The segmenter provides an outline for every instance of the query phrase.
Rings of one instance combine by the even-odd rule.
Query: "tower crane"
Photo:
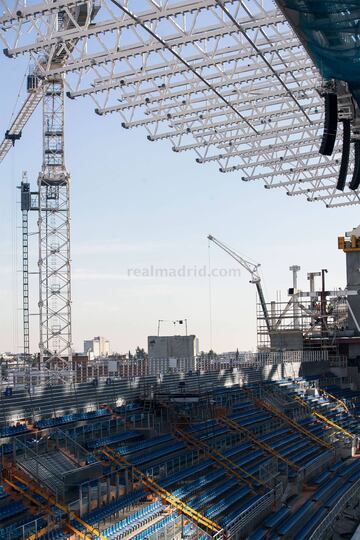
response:
[[[65,166],[64,141],[64,74],[43,76],[42,66],[60,67],[65,64],[77,41],[76,37],[66,47],[60,43],[46,49],[38,58],[38,65],[27,78],[27,98],[12,123],[0,145],[0,163],[14,144],[21,136],[23,129],[40,103],[43,107],[42,121],[43,157],[41,171],[38,177],[38,192],[31,193],[28,182],[22,182],[22,201],[27,200],[27,204],[22,204],[23,216],[26,220],[25,227],[23,222],[23,265],[26,270],[23,274],[23,284],[24,350],[25,354],[29,352],[28,290],[27,263],[28,250],[27,229],[27,210],[34,210],[38,211],[38,228],[39,250],[38,266],[39,272],[39,335],[40,361],[51,366],[55,364],[71,368],[72,346],[70,230],[70,176]],[[53,16],[49,14],[49,33],[53,28],[60,33],[76,27],[89,27],[99,8],[95,0],[70,6],[67,10],[61,10]],[[12,54],[8,49],[4,49],[4,54],[10,58]],[[36,204],[32,204],[31,195],[36,196]]]
[[[261,279],[258,270],[260,265],[247,260],[242,257],[237,253],[225,244],[210,234],[207,238],[228,254],[242,266],[246,270],[250,273],[251,277],[250,282],[256,285],[257,290],[260,302],[268,331],[270,335],[271,330],[271,326],[270,319],[261,283]]]

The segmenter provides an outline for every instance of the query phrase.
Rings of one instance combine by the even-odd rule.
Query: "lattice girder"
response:
[[[94,102],[99,115],[118,114],[124,128],[142,127],[151,141],[168,139],[175,152],[194,150],[198,163],[216,162],[221,172],[233,172],[245,180],[262,180],[267,188],[283,187],[289,195],[305,194],[309,201],[322,200],[330,207],[358,203],[358,194],[347,187],[343,193],[335,190],[341,156],[341,140],[337,143],[332,158],[321,156],[318,152],[322,130],[324,108],[322,99],[317,91],[321,78],[295,33],[271,0],[246,2],[215,0],[98,0],[61,0],[40,2],[20,0],[11,2],[0,0],[2,11],[0,36],[9,56],[29,55],[42,77],[66,75],[67,94],[74,99],[88,95]],[[72,23],[60,31],[56,19],[61,11]],[[59,52],[67,58],[63,64],[51,62]],[[74,8],[85,11],[80,23],[76,20]]]

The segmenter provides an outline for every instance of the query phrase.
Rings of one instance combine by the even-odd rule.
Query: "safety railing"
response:
[[[331,450],[328,450],[319,456],[318,456],[308,464],[306,466],[304,469],[304,475],[305,479],[309,478],[314,475],[315,472],[322,467],[323,467],[333,458],[335,453],[335,449]]]
[[[31,474],[32,476],[36,476],[37,481],[48,488],[50,487],[42,476],[40,471],[45,472],[47,478],[51,478],[53,480],[51,488],[55,494],[56,500],[63,498],[64,494],[63,490],[64,488],[63,477],[47,467],[45,462],[42,458],[42,455],[36,452],[30,448],[17,438],[16,448],[17,452],[21,449],[24,453],[25,461],[20,461],[17,455],[17,466],[24,470],[26,474]],[[33,466],[31,471],[28,469],[26,460],[31,461]]]
[[[250,526],[253,527],[254,522],[259,515],[265,512],[270,510],[275,500],[275,491],[271,490],[256,501],[252,505],[237,516],[234,520],[227,524],[225,530],[228,538],[236,538],[237,533],[241,532],[244,533]],[[218,540],[218,538],[215,534],[215,539]]]
[[[51,511],[51,507],[55,507],[62,511],[67,517],[69,521],[74,520],[89,532],[101,540],[107,540],[105,536],[102,535],[100,531],[80,518],[80,517],[64,505],[60,503],[43,489],[37,487],[24,476],[12,471],[11,476],[12,480],[5,478],[5,480],[12,488],[23,494],[27,499],[29,494],[17,484],[12,481],[14,479],[27,487],[30,493],[31,501],[32,502],[41,508],[46,511]],[[76,529],[71,523],[66,523],[67,527],[76,532],[81,538],[88,538],[81,531]],[[47,502],[43,503],[33,496],[34,494],[41,497]]]

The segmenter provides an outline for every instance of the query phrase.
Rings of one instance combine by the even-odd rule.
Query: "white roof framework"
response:
[[[271,0],[70,0],[36,2],[32,0],[1,0],[0,37],[8,56],[29,55],[42,76],[64,73],[69,97],[90,96],[94,101],[99,115],[118,114],[124,128],[143,127],[151,141],[168,139],[175,152],[194,151],[198,163],[216,162],[221,172],[237,174],[244,181],[262,180],[267,188],[283,187],[289,195],[305,195],[309,201],[322,201],[330,208],[360,203],[359,193],[346,187],[343,193],[335,189],[341,158],[341,142],[336,146],[332,158],[320,155],[319,150],[323,127],[323,101],[316,90],[322,81],[310,58],[281,12]],[[65,13],[72,19],[74,28],[58,32],[57,19]],[[73,14],[82,6],[87,6],[87,22],[79,27]],[[62,65],[54,63],[52,59],[62,49],[67,62]]]

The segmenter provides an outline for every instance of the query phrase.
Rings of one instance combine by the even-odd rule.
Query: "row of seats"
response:
[[[91,524],[98,523],[106,519],[112,515],[140,501],[145,495],[145,489],[139,489],[123,496],[114,501],[92,511],[88,513],[83,516],[83,520]]]
[[[290,433],[287,440],[279,444],[283,447],[285,447],[284,451],[291,455],[293,460],[297,460],[303,462],[310,459],[314,461],[314,455],[317,451],[314,447],[312,443],[296,433]],[[255,423],[268,420],[271,416],[258,410],[248,402],[240,404],[234,417],[238,416],[238,420],[247,422],[250,426]],[[220,427],[215,420],[212,420],[193,427],[189,431],[196,434],[199,439],[209,439],[226,433],[226,428]],[[171,444],[164,448],[160,448],[151,453],[150,458],[139,456],[140,464],[144,458],[147,462],[167,455],[173,451],[178,451],[178,447]],[[228,479],[226,485],[221,484],[212,490],[206,490],[212,500],[217,498],[217,496],[231,489],[232,481]],[[243,466],[248,462],[254,461],[262,456],[262,452],[257,450],[250,453],[247,457],[242,456],[236,460]],[[177,496],[182,497],[189,494],[189,490],[185,488],[180,488],[173,493]],[[216,473],[211,473],[201,479],[206,483],[216,480]],[[190,504],[196,506],[204,501],[205,497],[200,495]],[[225,499],[227,505],[235,504],[236,500],[232,494]],[[228,453],[234,455],[244,450],[244,448],[232,448]],[[182,473],[176,473],[173,477],[172,482],[181,481],[182,477]],[[126,453],[131,447],[118,447],[119,453]],[[221,503],[220,506],[216,506],[215,511],[221,512]],[[234,516],[239,513],[239,508],[233,512]],[[206,467],[211,466],[211,460],[207,462]],[[140,444],[138,444],[136,450],[141,451]],[[252,467],[255,470],[259,468],[258,464]],[[201,487],[201,481],[197,483],[197,488]],[[154,446],[152,442],[149,442],[150,448]],[[279,439],[281,442],[281,433],[279,430]],[[317,427],[311,426],[312,429],[320,429]],[[192,482],[193,486],[195,487],[196,482]],[[130,461],[134,462],[135,457]],[[285,428],[285,432],[290,431]],[[249,450],[252,445],[248,445]],[[169,442],[169,435],[167,439]]]
[[[102,534],[108,538],[112,539],[114,537],[118,539],[124,537],[125,535],[134,533],[137,529],[150,521],[162,513],[165,508],[159,500],[136,511],[127,517],[104,530]]]
[[[6,504],[2,506],[0,506],[0,523],[5,520],[16,515],[25,511],[26,510],[24,506],[21,501],[13,502]]]
[[[211,519],[215,519],[219,514],[223,514],[226,511],[232,506],[245,498],[251,493],[250,489],[246,486],[240,489],[238,488],[230,495],[226,497],[221,499],[210,507],[205,513],[206,517]]]
[[[114,407],[112,411],[118,414],[123,414],[127,412],[132,412],[136,411],[141,410],[141,406],[137,403],[128,403],[128,404],[120,406]]]
[[[282,506],[278,511],[267,518],[262,526],[249,536],[247,540],[261,540],[269,537],[269,530],[273,533],[272,539],[277,534],[283,536],[294,538],[297,540],[306,540],[314,530],[323,520],[329,511],[347,491],[351,486],[351,484],[360,479],[360,462],[356,461],[344,462],[340,460],[331,467],[314,478],[312,483],[319,489],[293,513],[287,505]]]
[[[153,437],[137,443],[125,446],[121,446],[116,448],[117,453],[124,455],[132,454],[164,443],[172,440],[172,434],[167,434],[157,437]]]
[[[18,424],[20,425],[12,426],[4,426],[0,428],[0,438],[8,437],[28,432],[29,430],[28,426],[25,424]]]
[[[83,424],[79,426],[73,426],[69,428],[62,429],[60,433],[58,430],[50,431],[49,436],[50,439],[64,440],[67,436],[75,439],[79,439],[84,435],[89,433],[93,433],[111,430],[122,425],[124,425],[124,421],[120,419],[111,419],[107,418],[107,419],[97,422],[92,422],[87,424]]]
[[[176,514],[172,514],[152,525],[148,528],[145,530],[134,536],[131,540],[148,540],[151,536],[153,533],[157,532],[170,523],[176,519]]]
[[[61,529],[60,528],[51,531],[42,536],[42,540],[66,540],[72,535],[67,534]]]
[[[353,416],[354,412],[354,403],[351,399],[359,399],[360,392],[356,392],[349,389],[341,389],[338,387],[327,387],[324,389],[332,395],[350,405],[350,414],[346,412],[344,408],[339,408],[339,403],[323,395],[310,395],[297,385],[292,382],[287,381],[282,383],[276,382],[272,382],[272,386],[280,388],[289,395],[298,395],[313,408],[321,413],[327,418],[337,424],[341,427],[360,436],[360,427],[357,419]],[[306,381],[302,381],[304,385],[306,388]]]
[[[138,439],[142,437],[140,433],[136,431],[128,431],[119,433],[100,438],[90,441],[86,442],[86,447],[90,450],[92,450],[106,446],[133,439]]]
[[[87,420],[94,418],[108,416],[112,413],[106,409],[97,409],[97,410],[85,412],[69,414],[67,415],[51,418],[43,419],[38,421],[34,423],[34,426],[39,429],[44,429],[52,427],[69,423]]]
[[[150,452],[148,453],[142,453],[131,460],[132,464],[136,466],[142,465],[151,461],[154,461],[163,456],[172,454],[178,451],[186,448],[186,443],[179,441],[174,443]]]
[[[212,489],[210,495],[208,486],[223,477],[223,472],[220,468],[200,477],[183,487],[176,489],[173,493],[175,496],[182,499],[189,496],[192,492],[197,491],[203,487],[207,487],[206,494],[197,497],[188,503],[194,508],[198,508],[207,501],[216,499],[223,493],[225,493],[237,486],[238,481],[233,478],[224,482]],[[203,462],[169,477],[159,484],[166,488],[175,483],[183,480],[190,476],[194,476],[202,470],[208,469],[210,467],[214,468],[214,464],[212,460],[208,459]],[[172,445],[161,448],[152,455],[151,459],[158,457],[160,453],[167,455],[172,451],[181,448],[182,443],[175,443],[177,446]],[[243,454],[252,445],[246,444],[242,444],[225,452],[228,454]],[[250,464],[262,454],[256,450],[254,455],[242,456],[238,458],[242,463],[247,462]],[[139,518],[136,513],[129,516],[128,521],[122,521],[114,526],[119,534],[127,523],[132,521],[134,517]],[[245,486],[243,496],[247,495],[251,490]],[[142,455],[138,457],[141,461],[147,458]],[[135,464],[134,458],[130,461]],[[163,443],[163,438],[159,440]],[[256,470],[259,465],[255,465]],[[230,503],[230,499],[226,502]]]
[[[36,525],[35,522],[36,517],[32,516],[27,516],[21,519],[17,519],[16,523],[14,523],[5,527],[0,527],[0,540],[21,540],[25,537],[27,538],[38,530],[42,528],[46,525],[46,521],[38,515],[37,518]]]

